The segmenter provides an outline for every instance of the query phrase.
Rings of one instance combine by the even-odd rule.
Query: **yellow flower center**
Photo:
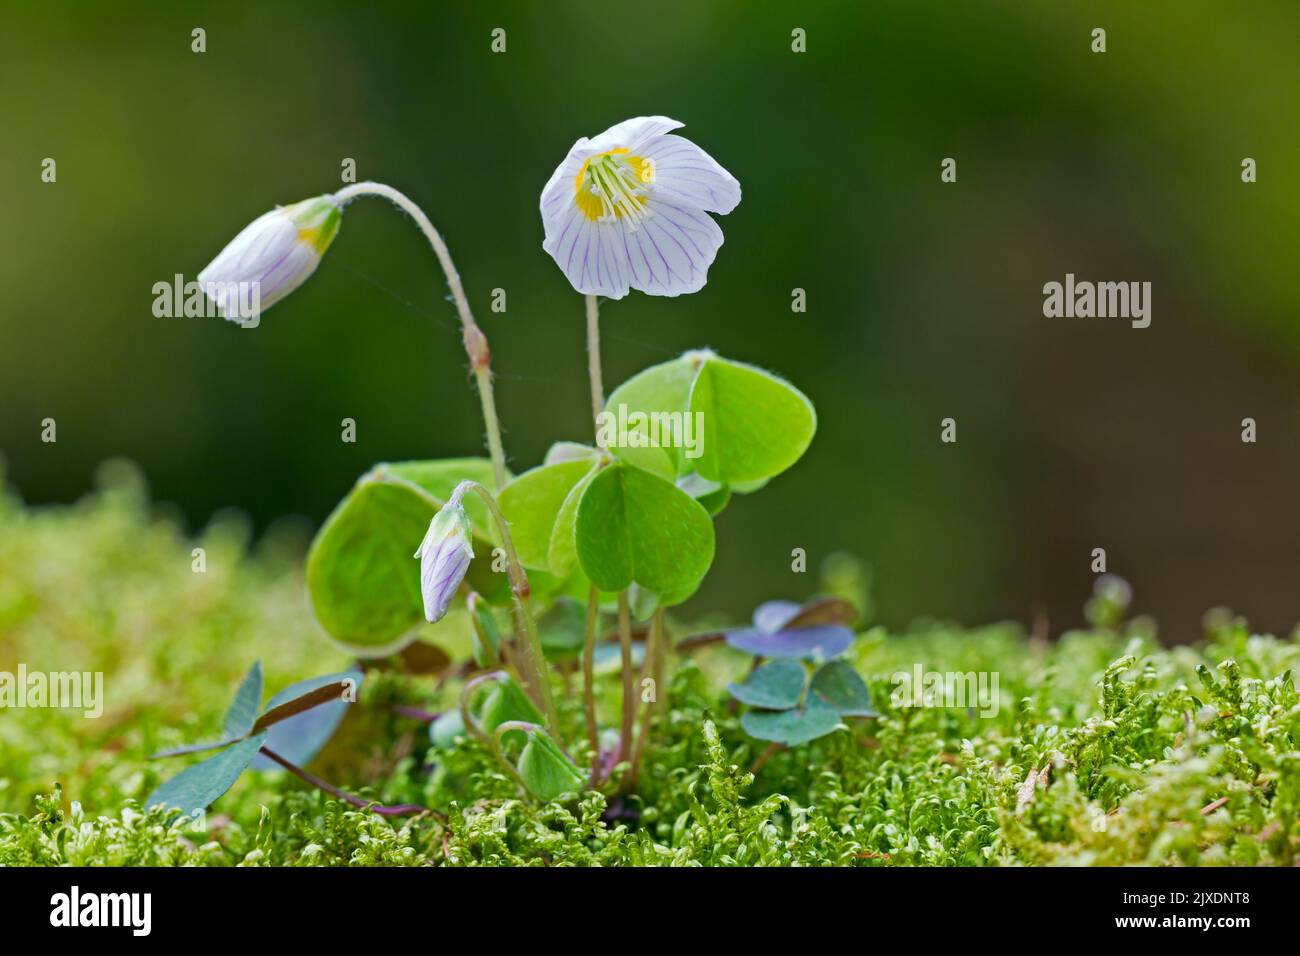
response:
[[[323,255],[335,237],[341,222],[341,211],[330,196],[321,196],[286,207],[285,211],[291,216],[298,229],[297,237],[299,242],[312,246],[318,255]]]
[[[630,155],[627,149],[619,147],[590,157],[586,160],[575,178],[575,203],[584,215],[591,221],[610,221],[626,218],[631,229],[635,229],[649,213],[646,207],[650,186],[654,180],[654,163],[648,158]]]

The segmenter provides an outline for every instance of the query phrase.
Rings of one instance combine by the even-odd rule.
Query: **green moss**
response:
[[[751,865],[1296,864],[1300,856],[1300,704],[1292,682],[1300,651],[1295,640],[1252,634],[1243,622],[1216,612],[1200,646],[1161,648],[1150,623],[1091,608],[1096,626],[1049,643],[1030,640],[1013,624],[966,630],[936,623],[901,635],[868,630],[849,653],[883,714],[797,749],[770,753],[755,775],[747,772],[767,746],[746,736],[725,696],[725,682],[743,675],[749,659],[721,646],[675,662],[667,712],[649,748],[636,791],[618,801],[592,794],[542,806],[523,798],[484,747],[465,739],[446,752],[430,748],[425,726],[393,711],[394,703],[436,710],[453,705],[456,683],[377,672],[316,768],[333,780],[388,803],[419,802],[446,815],[390,820],[350,807],[277,772],[250,772],[210,810],[204,833],[164,825],[160,815],[141,813],[138,800],[183,763],[148,761],[148,753],[213,735],[239,678],[255,658],[265,665],[268,691],[349,664],[311,623],[301,581],[301,539],[284,530],[250,548],[247,530],[236,518],[216,522],[192,540],[148,504],[138,478],[114,466],[100,492],[71,507],[29,510],[11,496],[0,498],[0,669],[103,670],[107,706],[98,720],[54,709],[10,710],[0,724],[0,865]],[[927,671],[997,672],[1002,704],[993,717],[970,708],[903,708],[891,702],[891,675],[920,663]],[[599,686],[603,721],[617,716],[618,682],[611,674]],[[582,738],[578,694],[561,695],[561,719]],[[191,570],[193,547],[206,549],[206,574]]]

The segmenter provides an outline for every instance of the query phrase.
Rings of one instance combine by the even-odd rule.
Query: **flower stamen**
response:
[[[612,222],[618,219],[626,219],[631,230],[635,231],[650,214],[647,204],[650,185],[653,181],[653,165],[646,158],[629,155],[625,148],[618,148],[587,158],[575,179],[575,202],[587,218],[593,221]]]

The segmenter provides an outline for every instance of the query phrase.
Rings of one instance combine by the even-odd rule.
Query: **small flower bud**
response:
[[[249,319],[250,303],[254,314],[271,306],[300,286],[315,270],[338,230],[341,220],[341,208],[331,195],[323,195],[269,211],[243,229],[198,276],[200,286],[226,317],[233,320]]]
[[[582,793],[585,783],[582,773],[541,728],[534,725],[519,759],[518,770],[522,782],[533,795],[544,801],[553,800],[565,793]]]
[[[472,531],[469,519],[461,502],[459,488],[433,518],[422,542],[414,556],[421,560],[421,587],[426,617],[429,622],[439,621],[445,615],[463,579],[474,556],[471,544]]]

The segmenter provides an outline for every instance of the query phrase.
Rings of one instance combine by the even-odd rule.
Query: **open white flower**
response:
[[[472,533],[471,524],[462,504],[463,487],[458,487],[451,497],[432,519],[427,532],[414,556],[421,560],[421,587],[426,619],[435,623],[445,615],[467,572],[474,555],[471,543]]]
[[[649,294],[671,296],[698,291],[706,283],[707,271],[724,239],[721,230],[708,213],[727,214],[741,201],[739,182],[693,142],[669,132],[684,125],[664,116],[634,118],[617,124],[593,139],[579,138],[544,188],[540,205],[545,231],[543,247],[555,260],[578,292],[620,299],[632,288]]]
[[[248,288],[256,291],[255,300],[263,311],[293,291],[313,273],[338,230],[341,219],[341,207],[332,195],[324,195],[278,208],[263,215],[242,230],[198,276],[199,285],[226,317],[233,320],[247,318],[236,304],[242,298],[246,308]]]

